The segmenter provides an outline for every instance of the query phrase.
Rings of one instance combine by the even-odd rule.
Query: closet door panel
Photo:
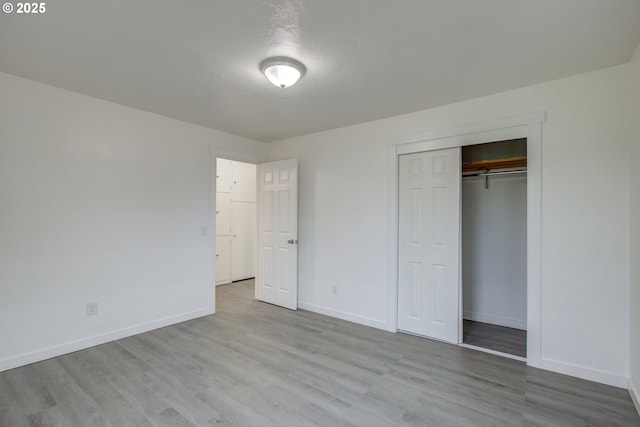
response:
[[[216,236],[220,236],[231,235],[231,220],[232,216],[231,201],[231,197],[230,193],[216,193]]]
[[[398,329],[454,343],[458,342],[459,328],[460,196],[460,148],[453,148],[400,156],[399,174],[399,242],[398,301]]]
[[[232,240],[232,281],[240,280],[255,277],[256,265],[257,241],[256,212],[256,203],[232,202],[233,239]]]
[[[232,162],[232,174],[233,178],[232,185],[232,201],[247,202],[256,202],[256,165],[239,162]]]
[[[228,193],[231,192],[232,176],[232,161],[218,158],[216,164],[216,192],[224,192]]]
[[[216,272],[215,274],[216,278],[216,285],[219,285],[231,282],[231,236],[223,236],[221,237],[216,237],[216,258],[215,262]]]

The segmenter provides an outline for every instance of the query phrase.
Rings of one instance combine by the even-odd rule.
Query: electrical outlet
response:
[[[96,302],[86,303],[86,315],[89,316],[94,316],[98,314],[98,303]]]
[[[332,285],[332,294],[337,295],[337,285]]]

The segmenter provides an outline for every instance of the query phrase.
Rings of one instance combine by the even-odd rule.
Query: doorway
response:
[[[468,346],[520,358],[526,358],[527,299],[527,193],[527,140],[524,138],[466,146],[462,148],[461,222],[462,310],[462,342]]]
[[[216,164],[216,205],[215,218],[216,228],[215,279],[216,287],[255,278],[256,272],[257,234],[256,217],[257,213],[256,194],[256,165],[217,157]]]
[[[210,150],[210,227],[216,230],[215,237],[210,238],[211,281],[213,288],[210,310],[213,315],[216,307],[216,286],[231,283],[254,284],[254,296],[258,300],[294,310],[297,306],[297,273],[298,163],[297,158],[264,163],[248,163],[226,159]],[[201,234],[204,238],[207,234],[207,227],[202,226]]]
[[[400,331],[399,324],[399,279],[400,261],[399,257],[400,239],[399,233],[400,223],[399,202],[400,160],[402,155],[466,147],[491,142],[527,138],[527,156],[526,209],[527,215],[526,236],[526,269],[527,283],[526,316],[527,320],[526,351],[526,361],[529,366],[540,367],[541,327],[540,282],[541,256],[541,184],[542,124],[546,115],[540,112],[463,126],[406,138],[389,147],[389,235],[388,318],[387,322],[389,331]],[[446,300],[447,310],[456,314],[454,323],[458,331],[458,337],[450,335],[444,340],[456,344],[463,345],[462,298],[462,280],[457,280],[457,298]],[[462,181],[460,172],[452,169],[447,173],[455,173],[458,177],[458,192]],[[457,240],[457,251],[461,253],[461,241]],[[461,274],[462,264],[458,262],[458,273]],[[445,216],[450,219],[451,210]],[[458,217],[457,223],[462,228]]]
[[[407,154],[399,156],[399,250],[398,327],[401,331],[521,358],[526,357],[526,291],[527,280],[526,233],[526,167],[527,155],[526,138]],[[462,310],[458,306],[458,300],[462,300]],[[462,327],[462,340],[458,339]]]

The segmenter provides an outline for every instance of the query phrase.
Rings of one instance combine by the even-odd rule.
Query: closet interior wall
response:
[[[526,330],[527,258],[526,250],[527,224],[527,178],[525,165],[524,172],[511,173],[524,168],[499,168],[495,172],[506,171],[510,174],[488,174],[488,181],[484,174],[487,170],[479,170],[480,176],[462,176],[462,262],[463,302],[463,319]],[[465,147],[463,151],[463,166],[471,158],[482,162],[489,159],[526,157],[526,139],[518,143],[504,142]]]
[[[257,238],[256,215],[256,165],[218,158],[217,160],[216,187],[216,286],[239,280],[255,277],[256,265]]]

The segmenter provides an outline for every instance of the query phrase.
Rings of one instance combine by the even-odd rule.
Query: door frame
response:
[[[208,253],[208,258],[210,265],[208,276],[208,282],[211,287],[211,293],[208,299],[209,303],[208,309],[211,314],[215,314],[216,300],[215,271],[216,237],[216,191],[217,159],[221,158],[229,160],[248,163],[257,165],[263,161],[260,157],[252,155],[229,150],[220,149],[215,147],[209,146],[209,196]]]
[[[399,155],[449,148],[460,147],[504,140],[527,138],[527,322],[527,365],[540,368],[541,362],[541,216],[542,154],[542,124],[545,120],[546,112],[536,112],[517,116],[502,118],[486,122],[469,124],[453,128],[413,135],[399,139],[388,146],[388,165],[389,169],[388,182],[388,228],[387,329],[392,332],[397,332],[398,308],[398,257],[399,193],[398,189],[399,175]],[[460,318],[462,311],[462,283],[460,279],[458,309]],[[462,343],[462,322],[459,324],[459,342]]]

